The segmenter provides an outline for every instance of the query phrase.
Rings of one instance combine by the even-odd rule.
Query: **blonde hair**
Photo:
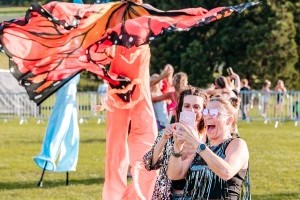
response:
[[[228,113],[233,115],[233,120],[234,118],[231,129],[231,133],[236,133],[237,124],[238,120],[238,112],[240,103],[240,99],[236,97],[229,97],[229,98],[223,95],[216,95],[212,97],[211,97],[209,101],[210,102],[218,101],[219,102],[223,105],[224,105],[224,107]]]
[[[270,87],[271,83],[267,78],[264,82],[263,86],[266,87],[269,85]]]
[[[186,86],[188,82],[188,77],[186,73],[182,72],[179,72],[175,74],[173,78],[173,85],[176,91],[181,91],[182,89],[182,88]]]

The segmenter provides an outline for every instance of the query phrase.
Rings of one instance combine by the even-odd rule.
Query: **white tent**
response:
[[[0,114],[6,116],[17,115],[21,117],[31,115],[29,116],[34,116],[37,110],[37,106],[36,105],[33,101],[29,100],[29,98],[24,87],[20,86],[17,80],[13,77],[11,73],[7,70],[0,69]]]

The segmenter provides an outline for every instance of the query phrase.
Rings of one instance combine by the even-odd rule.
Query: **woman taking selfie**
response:
[[[216,96],[211,98],[203,112],[204,119],[207,129],[206,133],[210,144],[209,146],[194,136],[194,131],[187,123],[181,123],[181,128],[177,129],[177,132],[173,134],[174,144],[174,153],[182,152],[184,146],[190,146],[196,155],[195,159],[191,163],[183,162],[181,157],[171,156],[169,160],[167,174],[169,179],[176,180],[186,179],[186,183],[183,187],[182,195],[179,199],[241,199],[240,195],[244,195],[243,199],[250,199],[250,194],[245,191],[241,192],[242,185],[246,178],[248,167],[249,154],[246,142],[239,138],[233,138],[231,132],[233,123],[235,122],[234,117],[238,109],[238,98],[226,98],[223,96]]]
[[[173,136],[179,123],[175,123],[168,126],[163,130],[159,132],[159,134],[151,150],[145,154],[144,159],[144,163],[147,170],[153,170],[160,169],[159,175],[156,182],[152,199],[159,200],[166,200],[170,199],[170,195],[177,192],[178,188],[182,188],[177,186],[183,183],[181,180],[172,182],[168,179],[166,173],[168,161],[171,154],[182,157],[182,162],[187,162],[191,163],[195,155],[193,150],[192,152],[189,145],[183,145],[181,153],[175,154],[172,148],[173,144]],[[192,130],[194,129],[193,133],[197,139],[203,143],[207,142],[206,141],[204,126],[204,120],[202,115],[202,111],[207,101],[207,97],[205,93],[199,89],[189,86],[180,93],[178,105],[176,109],[177,119],[180,119],[180,121],[186,121],[186,123],[190,124]],[[194,114],[194,118],[192,117]],[[179,114],[184,113],[186,114]]]

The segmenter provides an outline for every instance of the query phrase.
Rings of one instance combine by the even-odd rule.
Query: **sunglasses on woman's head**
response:
[[[227,115],[229,114],[225,114],[221,112],[220,111],[220,110],[216,108],[213,108],[209,109],[205,108],[205,110],[204,108],[202,113],[205,117],[206,116],[209,114],[214,118],[218,116],[219,114],[222,115]]]

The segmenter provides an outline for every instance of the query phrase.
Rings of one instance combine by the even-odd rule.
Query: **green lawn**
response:
[[[7,6],[5,7],[0,7],[0,16],[10,15],[14,14],[25,13],[28,8],[29,7],[15,7]]]
[[[105,134],[104,125],[97,125],[96,121],[88,121],[88,124],[80,124],[80,154],[76,172],[70,173],[70,186],[65,186],[65,173],[54,173],[46,172],[44,179],[44,188],[37,188],[37,183],[41,174],[41,170],[33,162],[32,157],[39,153],[45,129],[46,124],[37,125],[32,119],[26,125],[19,126],[17,121],[0,122],[0,155],[1,159],[0,168],[0,199],[9,200],[55,199],[78,199],[82,200],[93,199],[101,199],[101,195],[104,178]],[[272,124],[265,125],[261,122],[246,123],[240,122],[239,129],[243,137],[247,142],[249,147],[250,153],[252,196],[254,200],[269,200],[300,199],[300,127],[295,127],[292,122],[287,122],[280,125],[276,130]]]
[[[0,69],[4,69],[8,70],[8,66],[9,60],[5,53],[1,53],[0,51]]]

